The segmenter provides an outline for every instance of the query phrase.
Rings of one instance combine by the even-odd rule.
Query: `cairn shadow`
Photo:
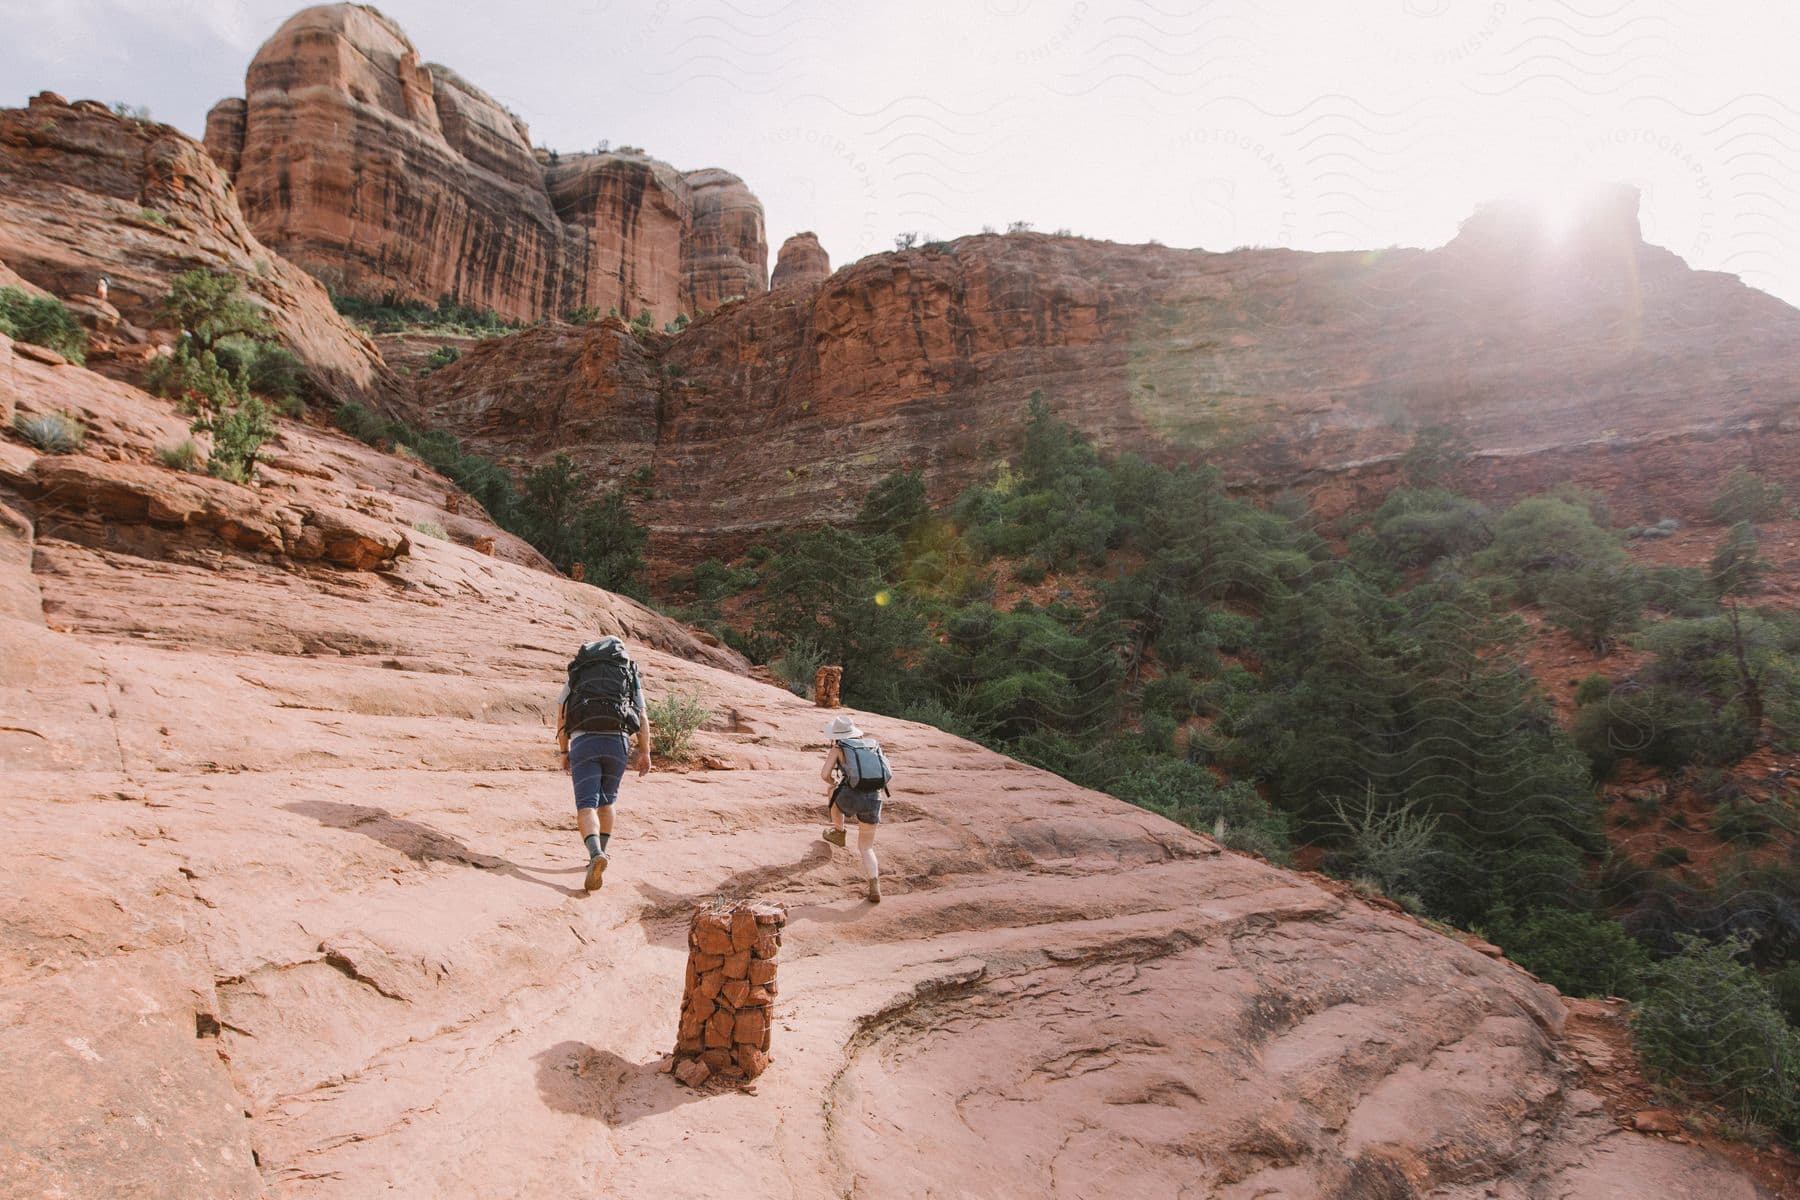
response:
[[[686,946],[686,916],[694,906],[717,897],[725,899],[757,898],[773,886],[783,884],[831,861],[831,847],[822,841],[815,841],[796,859],[791,862],[747,868],[727,876],[712,888],[693,894],[673,892],[639,880],[637,886],[647,901],[639,916],[648,943],[665,946]]]
[[[534,1055],[537,1088],[545,1106],[554,1111],[594,1120],[616,1128],[706,1097],[702,1094],[678,1085],[672,1076],[660,1072],[661,1060],[633,1064],[616,1053],[573,1040],[560,1042]]]
[[[421,823],[397,817],[381,807],[309,799],[284,805],[283,810],[312,818],[325,826],[359,833],[420,863],[442,862],[495,872],[547,888],[569,897],[584,897],[587,892],[565,886],[500,857],[475,851],[457,839]]]

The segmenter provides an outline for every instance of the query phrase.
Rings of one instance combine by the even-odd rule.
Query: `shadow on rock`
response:
[[[789,863],[747,868],[726,877],[709,890],[691,894],[672,892],[641,881],[637,885],[648,902],[641,911],[640,918],[648,943],[666,946],[686,946],[686,920],[672,925],[673,918],[686,918],[694,905],[718,897],[726,899],[751,898],[780,899],[768,893],[775,887],[830,861],[830,847],[822,841],[814,841],[800,857]]]
[[[563,1041],[535,1055],[537,1087],[546,1106],[552,1110],[621,1126],[704,1097],[681,1086],[660,1071],[661,1059],[642,1064],[631,1063],[615,1053],[575,1041]]]
[[[548,888],[570,897],[583,897],[586,893],[543,878],[505,859],[472,850],[457,839],[420,823],[397,817],[380,807],[321,801],[301,801],[282,806],[284,810],[312,818],[329,827],[357,832],[420,863],[444,862],[493,871]]]

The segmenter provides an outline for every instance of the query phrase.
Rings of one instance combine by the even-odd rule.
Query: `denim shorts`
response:
[[[611,806],[616,802],[630,755],[630,743],[627,735],[610,733],[582,733],[571,737],[569,757],[577,810]]]
[[[837,807],[845,816],[864,824],[874,825],[880,823],[883,796],[880,791],[857,791],[841,784],[834,790],[830,805]]]

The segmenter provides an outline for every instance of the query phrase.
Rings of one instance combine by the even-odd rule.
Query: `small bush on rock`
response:
[[[814,640],[803,637],[797,637],[787,645],[787,649],[769,664],[771,669],[791,691],[802,697],[809,697],[817,669],[823,663],[824,653]]]
[[[15,432],[45,454],[68,454],[80,449],[85,439],[85,426],[79,420],[62,413],[28,414],[16,413],[14,419]]]
[[[86,334],[66,307],[54,298],[33,296],[17,288],[0,288],[0,332],[17,340],[51,349],[77,365],[84,363],[88,340]]]
[[[185,472],[194,472],[199,470],[204,463],[198,446],[191,438],[178,443],[159,446],[156,450],[157,461],[163,466],[170,469]]]
[[[674,761],[686,761],[694,756],[693,733],[714,714],[703,702],[700,692],[672,695],[648,703],[647,712],[652,730],[652,747],[656,756]]]
[[[453,346],[438,346],[427,358],[425,368],[427,373],[434,372],[459,360],[460,356],[460,350]]]

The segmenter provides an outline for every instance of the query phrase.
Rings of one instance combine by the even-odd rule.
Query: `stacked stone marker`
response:
[[[730,1079],[754,1079],[766,1069],[770,1060],[772,1002],[777,993],[777,960],[786,913],[779,905],[746,901],[707,904],[696,909],[690,924],[689,951],[674,1070],[677,1079],[696,1088],[714,1076]]]
[[[843,669],[841,666],[821,666],[815,671],[814,688],[815,704],[820,707],[835,708],[841,705],[840,694]]]

